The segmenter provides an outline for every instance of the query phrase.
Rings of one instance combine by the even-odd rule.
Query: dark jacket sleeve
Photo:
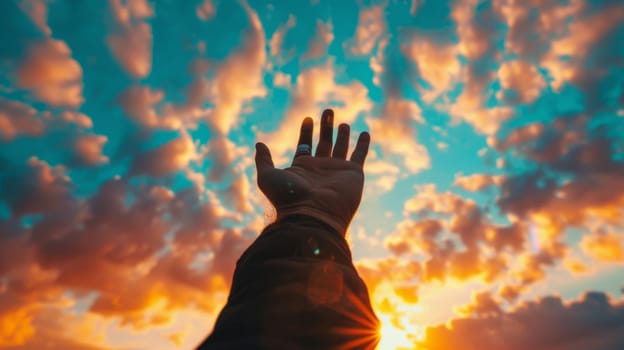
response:
[[[217,320],[212,333],[197,349],[374,349],[378,341],[377,333],[378,321],[372,309],[366,287],[354,268],[349,248],[344,238],[329,226],[311,217],[295,214],[268,226],[238,260],[228,300]]]

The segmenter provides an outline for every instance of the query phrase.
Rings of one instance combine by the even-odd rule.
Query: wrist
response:
[[[318,220],[328,225],[332,228],[342,236],[344,237],[350,221],[345,220],[312,207],[302,206],[298,206],[290,208],[282,208],[277,210],[277,221],[288,216],[297,214],[309,216]]]

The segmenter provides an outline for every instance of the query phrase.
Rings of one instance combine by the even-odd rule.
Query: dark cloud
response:
[[[566,304],[557,296],[544,297],[535,301],[523,303],[513,310],[504,312],[487,293],[478,294],[473,304],[465,308],[473,317],[452,319],[448,324],[429,327],[422,343],[423,348],[431,350],[440,349],[484,350],[495,349],[578,350],[594,349],[601,350],[619,350],[624,344],[624,304],[620,301],[616,301],[599,292],[588,292],[580,299]]]

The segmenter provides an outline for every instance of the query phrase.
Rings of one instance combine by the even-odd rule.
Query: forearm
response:
[[[246,339],[252,344],[262,344],[268,348],[289,344],[296,348],[333,348],[355,337],[347,334],[346,329],[355,330],[358,339],[374,348],[377,320],[370,305],[367,289],[353,266],[349,249],[343,237],[327,225],[307,216],[299,215],[281,218],[277,223],[268,226],[258,238],[245,252],[238,261],[228,301],[217,321],[213,333],[205,343],[215,347],[219,344],[241,346]]]

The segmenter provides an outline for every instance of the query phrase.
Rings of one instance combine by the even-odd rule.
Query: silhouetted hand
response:
[[[315,155],[311,155],[313,128],[313,120],[308,117],[302,122],[297,149],[291,167],[284,169],[275,168],[269,149],[266,145],[260,142],[256,144],[256,162],[258,186],[276,208],[278,219],[291,214],[304,214],[312,216],[330,225],[343,235],[356,212],[361,200],[364,182],[363,166],[370,142],[370,136],[366,131],[360,134],[354,151],[351,156],[350,160],[346,160],[350,129],[348,124],[340,124],[335,146],[333,143],[333,110],[324,110],[321,120],[320,136]]]

